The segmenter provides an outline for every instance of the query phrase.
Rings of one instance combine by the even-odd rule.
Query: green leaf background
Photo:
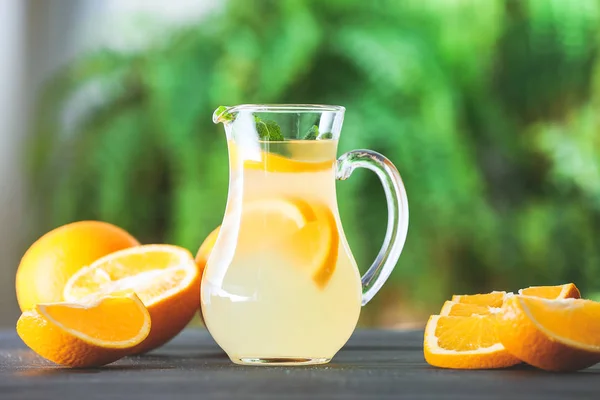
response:
[[[205,236],[219,223],[226,203],[228,178],[226,145],[222,127],[211,124],[212,111],[220,104],[261,103],[317,103],[346,105],[347,110],[339,153],[355,148],[370,148],[384,153],[398,166],[407,188],[411,210],[410,232],[401,258],[389,282],[363,314],[363,325],[387,325],[422,319],[452,293],[478,292],[575,281],[585,294],[600,293],[600,3],[596,0],[451,0],[447,1],[351,0],[230,0],[224,9],[191,25],[164,32],[148,46],[129,53],[106,49],[85,55],[52,78],[40,98],[35,127],[29,147],[30,175],[38,233],[77,219],[101,219],[121,225],[145,242],[170,242],[196,251]],[[363,271],[376,254],[384,235],[386,216],[383,193],[375,176],[361,170],[337,187],[343,225],[356,258]]]

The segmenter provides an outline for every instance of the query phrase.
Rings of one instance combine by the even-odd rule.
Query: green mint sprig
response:
[[[270,120],[263,120],[256,116],[255,118],[256,129],[258,133],[260,140],[267,141],[284,141],[280,126],[274,121]]]
[[[283,141],[284,139],[279,125],[275,121],[269,120],[261,120],[258,116],[254,116],[256,127],[260,140],[267,141]],[[219,122],[224,122],[233,121],[236,117],[228,111],[230,107],[224,106],[219,106],[215,111],[214,115],[216,115]]]
[[[216,109],[214,114],[218,117],[219,121],[232,121],[234,118],[233,114],[229,113],[228,111],[229,107],[225,106],[220,106]]]
[[[313,125],[304,136],[303,139],[306,140],[316,140],[316,139],[319,134],[319,129],[317,125]]]
[[[331,132],[328,132],[320,133],[317,125],[313,125],[302,138],[304,140],[315,140],[330,139],[334,138]]]

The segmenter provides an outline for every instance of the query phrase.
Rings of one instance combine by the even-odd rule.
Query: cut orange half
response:
[[[470,316],[446,316],[432,315],[429,320],[426,327],[424,339],[424,355],[427,362],[431,365],[443,368],[468,369],[488,369],[508,367],[522,362],[509,353],[500,342],[496,333],[496,315]]]
[[[108,296],[100,298],[94,302],[85,304],[65,303],[38,304],[35,308],[24,312],[17,322],[17,332],[24,342],[39,355],[58,364],[74,367],[87,367],[98,366],[110,363],[128,354],[148,336],[151,328],[151,320],[148,311],[137,296],[130,294],[126,296]]]
[[[473,304],[465,303],[460,303],[452,301],[446,301],[443,306],[440,312],[440,316],[463,316],[484,315],[488,315],[496,313],[500,311],[501,309],[497,307],[492,307],[484,305]]]
[[[519,290],[518,294],[523,295],[532,296],[549,299],[556,299],[577,298],[581,297],[579,289],[572,282],[567,284],[560,285],[554,286],[534,286]]]
[[[145,245],[119,251],[103,257],[76,273],[66,284],[63,295],[69,301],[82,301],[119,290],[133,290],[148,309],[152,320],[152,328],[147,338],[135,349],[137,353],[148,351],[169,341],[185,327],[199,308],[200,301],[199,296],[200,275],[196,264],[190,252],[180,247],[168,245]]]
[[[588,367],[600,361],[600,303],[581,299],[567,299],[551,300],[528,296],[517,295],[507,299],[502,312],[499,316],[497,330],[500,339],[504,346],[515,356],[526,362],[539,368],[551,371],[570,371]]]
[[[503,291],[495,291],[483,294],[465,295],[453,295],[451,300],[454,302],[459,303],[471,304],[483,306],[496,307],[501,307],[507,295],[507,293]]]

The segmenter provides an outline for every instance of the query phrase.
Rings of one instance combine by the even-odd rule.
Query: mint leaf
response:
[[[313,125],[304,136],[303,139],[306,140],[314,140],[318,137],[319,133],[319,130],[317,125]]]
[[[234,118],[233,114],[229,113],[228,111],[229,107],[225,106],[219,106],[215,111],[214,113],[218,118],[219,121],[232,121]]]
[[[328,132],[320,133],[317,125],[313,125],[303,137],[302,139],[305,140],[315,140],[330,139],[334,138],[331,132]]]
[[[284,139],[283,135],[282,135],[280,126],[274,121],[270,120],[263,120],[256,116],[255,118],[256,127],[260,140],[267,141],[283,141]]]

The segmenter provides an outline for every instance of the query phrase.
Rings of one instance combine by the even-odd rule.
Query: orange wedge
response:
[[[484,294],[464,295],[453,295],[451,301],[458,303],[472,304],[477,305],[493,307],[501,307],[507,295],[507,293],[503,291],[494,291],[489,293]]]
[[[572,282],[567,284],[560,285],[554,286],[534,286],[527,288],[519,290],[518,294],[523,295],[532,296],[549,299],[556,299],[577,298],[581,298],[580,292],[576,286]]]
[[[484,369],[503,368],[518,364],[520,360],[509,353],[500,342],[496,333],[496,315],[470,316],[446,316],[432,315],[429,320],[426,327],[424,339],[424,355],[427,362],[431,365],[443,368],[468,369]]]
[[[554,371],[570,371],[585,368],[600,362],[600,303],[581,299],[566,299],[552,300],[520,295],[508,298],[498,319],[497,331],[499,337],[505,348],[515,356],[532,365],[545,370]]]
[[[147,337],[151,328],[151,321],[148,311],[137,296],[131,294],[125,297],[111,296],[103,297],[92,303],[84,304],[62,303],[40,304],[22,314],[17,323],[17,333],[30,348],[43,357],[59,364],[74,367],[88,367],[105,365],[132,353],[133,349]]]
[[[188,250],[179,247],[168,245],[145,245],[119,251],[103,257],[76,273],[66,284],[63,295],[69,301],[80,301],[119,290],[133,290],[148,309],[152,320],[152,328],[147,338],[135,348],[136,353],[148,351],[168,342],[185,327],[199,308],[200,300],[200,276],[197,265]]]
[[[460,303],[452,301],[446,301],[443,306],[440,312],[440,316],[462,316],[485,315],[489,315],[500,311],[500,308],[492,307],[483,305],[464,303]]]

